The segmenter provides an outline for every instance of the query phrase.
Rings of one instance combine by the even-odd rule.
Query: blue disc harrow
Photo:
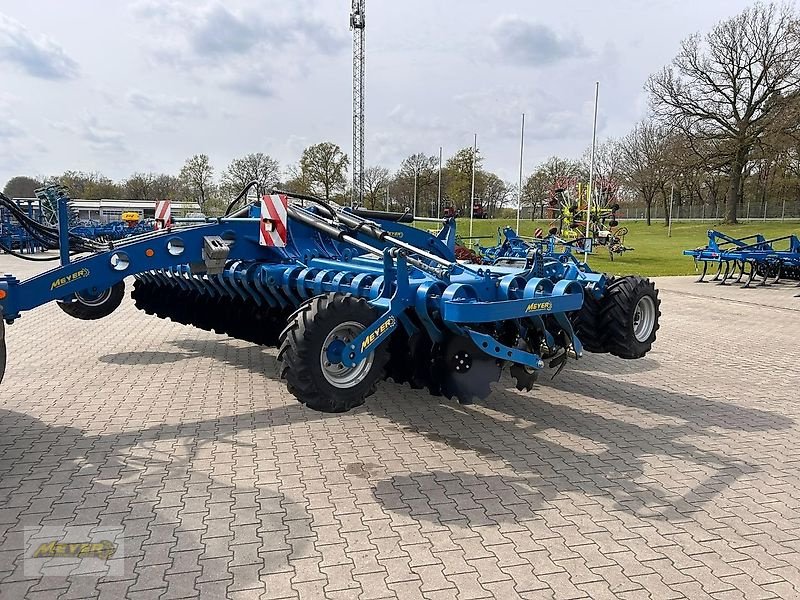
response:
[[[76,319],[98,319],[112,313],[124,299],[126,277],[134,277],[132,297],[137,307],[149,314],[260,344],[278,346],[281,375],[298,400],[317,411],[342,412],[361,405],[381,380],[386,378],[466,403],[485,397],[506,366],[518,389],[530,390],[542,370],[561,371],[569,359],[579,359],[585,351],[606,352],[625,359],[641,358],[651,349],[658,327],[660,300],[653,282],[639,277],[610,277],[594,272],[567,250],[543,243],[521,258],[487,265],[464,264],[455,259],[455,222],[448,218],[436,235],[410,226],[406,215],[343,208],[316,198],[275,190],[250,203],[247,198],[253,182],[231,203],[225,216],[189,222],[94,246],[69,230],[68,200],[62,189],[58,198],[59,226],[39,233],[58,240],[60,266],[23,282],[8,274],[0,278],[0,308],[4,322],[11,323],[24,312],[52,300]],[[5,371],[5,344],[3,339],[1,370]]]

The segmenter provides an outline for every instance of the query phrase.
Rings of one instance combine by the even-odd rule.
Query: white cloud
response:
[[[68,55],[62,47],[45,35],[35,35],[19,22],[5,15],[0,14],[0,59],[10,63],[33,77],[51,80],[70,79],[77,77],[79,71],[77,62]]]

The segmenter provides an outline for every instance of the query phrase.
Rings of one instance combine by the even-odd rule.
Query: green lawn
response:
[[[760,232],[769,238],[795,233],[800,235],[800,221],[777,221],[757,222],[733,226],[717,224],[710,221],[673,222],[672,237],[668,237],[663,221],[655,222],[649,227],[642,221],[626,221],[622,223],[631,231],[625,239],[625,244],[635,249],[622,255],[616,255],[612,264],[604,247],[598,248],[588,261],[594,270],[615,274],[637,274],[650,276],[663,275],[695,275],[694,263],[691,258],[682,256],[682,250],[704,246],[707,241],[706,230],[715,229],[738,238]],[[474,220],[473,235],[492,235],[496,238],[498,227],[515,224],[514,220]],[[521,221],[521,235],[531,236],[538,226],[547,232],[549,221]],[[469,233],[469,219],[458,219],[458,232],[466,237]],[[436,226],[432,223],[417,223],[420,227],[430,229]],[[483,246],[494,245],[494,240],[479,240]]]

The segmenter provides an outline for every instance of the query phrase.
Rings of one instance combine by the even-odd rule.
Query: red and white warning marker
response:
[[[159,229],[165,228],[171,225],[171,202],[168,200],[158,200],[156,203],[155,213],[156,227]]]
[[[271,195],[264,195],[261,200],[261,216],[259,236],[259,242],[261,246],[278,247],[285,247],[287,242],[287,212],[288,200],[286,195],[282,194],[275,194]]]

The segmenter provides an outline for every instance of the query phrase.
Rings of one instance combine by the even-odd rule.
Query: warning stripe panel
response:
[[[285,195],[264,195],[261,201],[261,218],[259,236],[259,241],[260,245],[272,247],[285,247],[287,240],[287,212],[288,200]],[[271,223],[271,227],[267,226]]]

